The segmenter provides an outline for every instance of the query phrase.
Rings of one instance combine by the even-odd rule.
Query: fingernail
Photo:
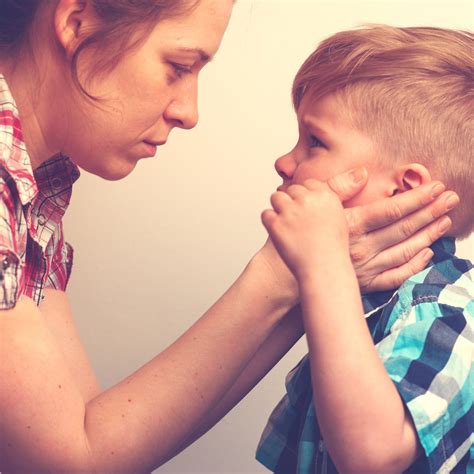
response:
[[[444,217],[440,222],[438,228],[440,233],[442,234],[446,232],[450,227],[451,225],[451,221],[449,217]]]
[[[358,183],[364,180],[366,176],[367,172],[365,168],[357,168],[349,172],[349,176],[350,176],[354,183]]]
[[[434,253],[431,249],[425,249],[424,253],[423,254],[423,258],[425,261],[429,261],[433,257]]]
[[[435,198],[439,196],[445,190],[445,186],[443,184],[439,183],[432,187],[432,197]]]
[[[459,204],[460,201],[458,196],[456,194],[452,194],[446,199],[445,203],[447,210],[451,210],[452,209]]]

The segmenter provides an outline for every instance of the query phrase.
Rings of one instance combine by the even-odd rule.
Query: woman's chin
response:
[[[103,179],[110,181],[117,181],[122,179],[128,176],[134,169],[137,163],[123,160],[119,162],[113,163],[105,163],[101,166],[93,166],[86,164],[77,163],[77,165],[85,171],[89,173],[93,174]]]

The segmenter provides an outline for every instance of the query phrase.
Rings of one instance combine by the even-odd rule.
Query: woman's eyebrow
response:
[[[180,47],[177,51],[182,52],[188,54],[193,54],[198,55],[201,61],[205,63],[212,61],[213,57],[201,48],[184,47]]]

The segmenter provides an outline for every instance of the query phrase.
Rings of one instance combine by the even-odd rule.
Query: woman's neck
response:
[[[31,161],[31,165],[34,170],[60,150],[51,147],[52,141],[48,139],[48,123],[51,123],[51,115],[59,101],[56,99],[48,104],[50,95],[47,90],[48,78],[49,73],[41,74],[42,69],[34,62],[25,60],[13,63],[5,60],[0,61],[0,72],[4,75],[9,89],[14,99],[19,114],[24,142]]]

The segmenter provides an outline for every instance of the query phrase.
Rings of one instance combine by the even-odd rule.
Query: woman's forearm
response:
[[[221,400],[216,405],[212,410],[207,413],[197,428],[181,447],[176,451],[176,454],[186,448],[209,430],[231,410],[250,392],[296,343],[304,333],[303,325],[299,306],[294,308],[282,319],[252,358],[241,374]]]
[[[217,405],[256,352],[277,325],[282,316],[290,309],[284,302],[275,300],[265,289],[266,285],[251,263],[240,277],[218,301],[184,334],[168,348],[133,374],[89,402],[86,407],[85,430],[97,472],[146,472],[165,462]]]
[[[252,260],[242,274],[217,303],[179,339],[167,349],[124,380],[96,396],[89,397],[88,381],[77,380],[79,356],[64,357],[70,349],[67,344],[59,345],[56,339],[58,333],[52,332],[45,320],[45,316],[30,298],[22,298],[14,309],[4,313],[0,319],[0,337],[2,349],[0,360],[0,378],[3,382],[0,392],[0,424],[2,431],[0,446],[0,471],[10,474],[62,472],[88,474],[123,473],[138,474],[151,471],[169,458],[217,405],[282,318],[296,302],[296,287],[290,273],[280,272],[272,258],[259,252]],[[57,314],[61,321],[66,315]]]

